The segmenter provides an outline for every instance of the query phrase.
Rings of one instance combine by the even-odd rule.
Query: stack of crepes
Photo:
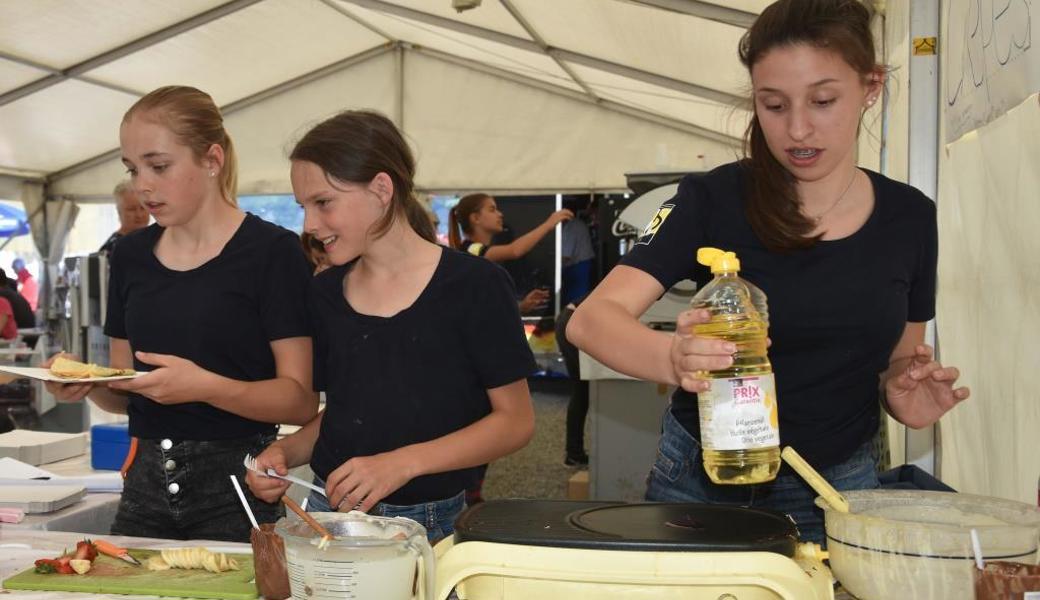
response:
[[[79,379],[103,377],[128,376],[137,374],[134,369],[120,369],[100,366],[92,363],[87,364],[59,356],[54,360],[49,369],[52,374],[58,377],[68,379]]]

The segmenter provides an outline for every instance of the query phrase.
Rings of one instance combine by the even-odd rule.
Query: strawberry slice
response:
[[[63,556],[56,559],[56,572],[60,574],[74,574],[75,572],[70,563],[72,557],[67,556]]]
[[[92,542],[88,539],[87,539],[77,542],[75,553],[73,559],[80,560],[94,561],[97,557],[98,553],[96,548]]]
[[[51,574],[57,572],[58,561],[54,559],[39,559],[35,561],[35,572],[43,574]]]

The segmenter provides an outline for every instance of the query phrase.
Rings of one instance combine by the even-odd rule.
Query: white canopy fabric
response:
[[[739,37],[769,0],[718,1],[666,0],[483,0],[481,7],[458,13],[450,0],[185,0],[178,2],[103,0],[0,0],[0,157],[0,176],[46,180],[49,197],[64,196],[81,201],[108,199],[111,188],[123,175],[116,150],[119,120],[136,98],[159,86],[176,83],[195,86],[211,94],[224,111],[227,125],[240,152],[240,193],[288,192],[286,148],[310,125],[345,108],[372,108],[387,114],[402,127],[419,156],[418,186],[426,191],[572,191],[625,189],[625,172],[699,170],[733,160],[749,114],[741,105],[747,77],[735,54]]]

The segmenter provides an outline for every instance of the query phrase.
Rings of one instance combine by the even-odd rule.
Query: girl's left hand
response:
[[[937,361],[933,360],[933,348],[924,344],[916,346],[914,355],[903,372],[888,379],[885,384],[886,398],[892,416],[905,425],[916,429],[932,425],[957,404],[970,396],[970,390],[966,387],[953,388],[960,371],[954,367],[944,367]]]
[[[383,499],[407,483],[411,478],[408,474],[408,466],[397,451],[368,456],[352,458],[333,471],[326,480],[326,491],[330,506],[341,511],[359,510],[366,513]]]
[[[189,360],[171,355],[137,351],[134,356],[141,362],[159,367],[141,376],[133,379],[111,381],[108,385],[111,388],[140,394],[161,404],[175,404],[204,401],[208,394],[207,381],[213,374]]]

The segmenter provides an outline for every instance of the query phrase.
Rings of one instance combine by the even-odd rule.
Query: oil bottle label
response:
[[[698,393],[702,447],[711,450],[743,450],[779,446],[778,415],[774,379],[772,374],[747,377],[711,379],[711,391]]]

